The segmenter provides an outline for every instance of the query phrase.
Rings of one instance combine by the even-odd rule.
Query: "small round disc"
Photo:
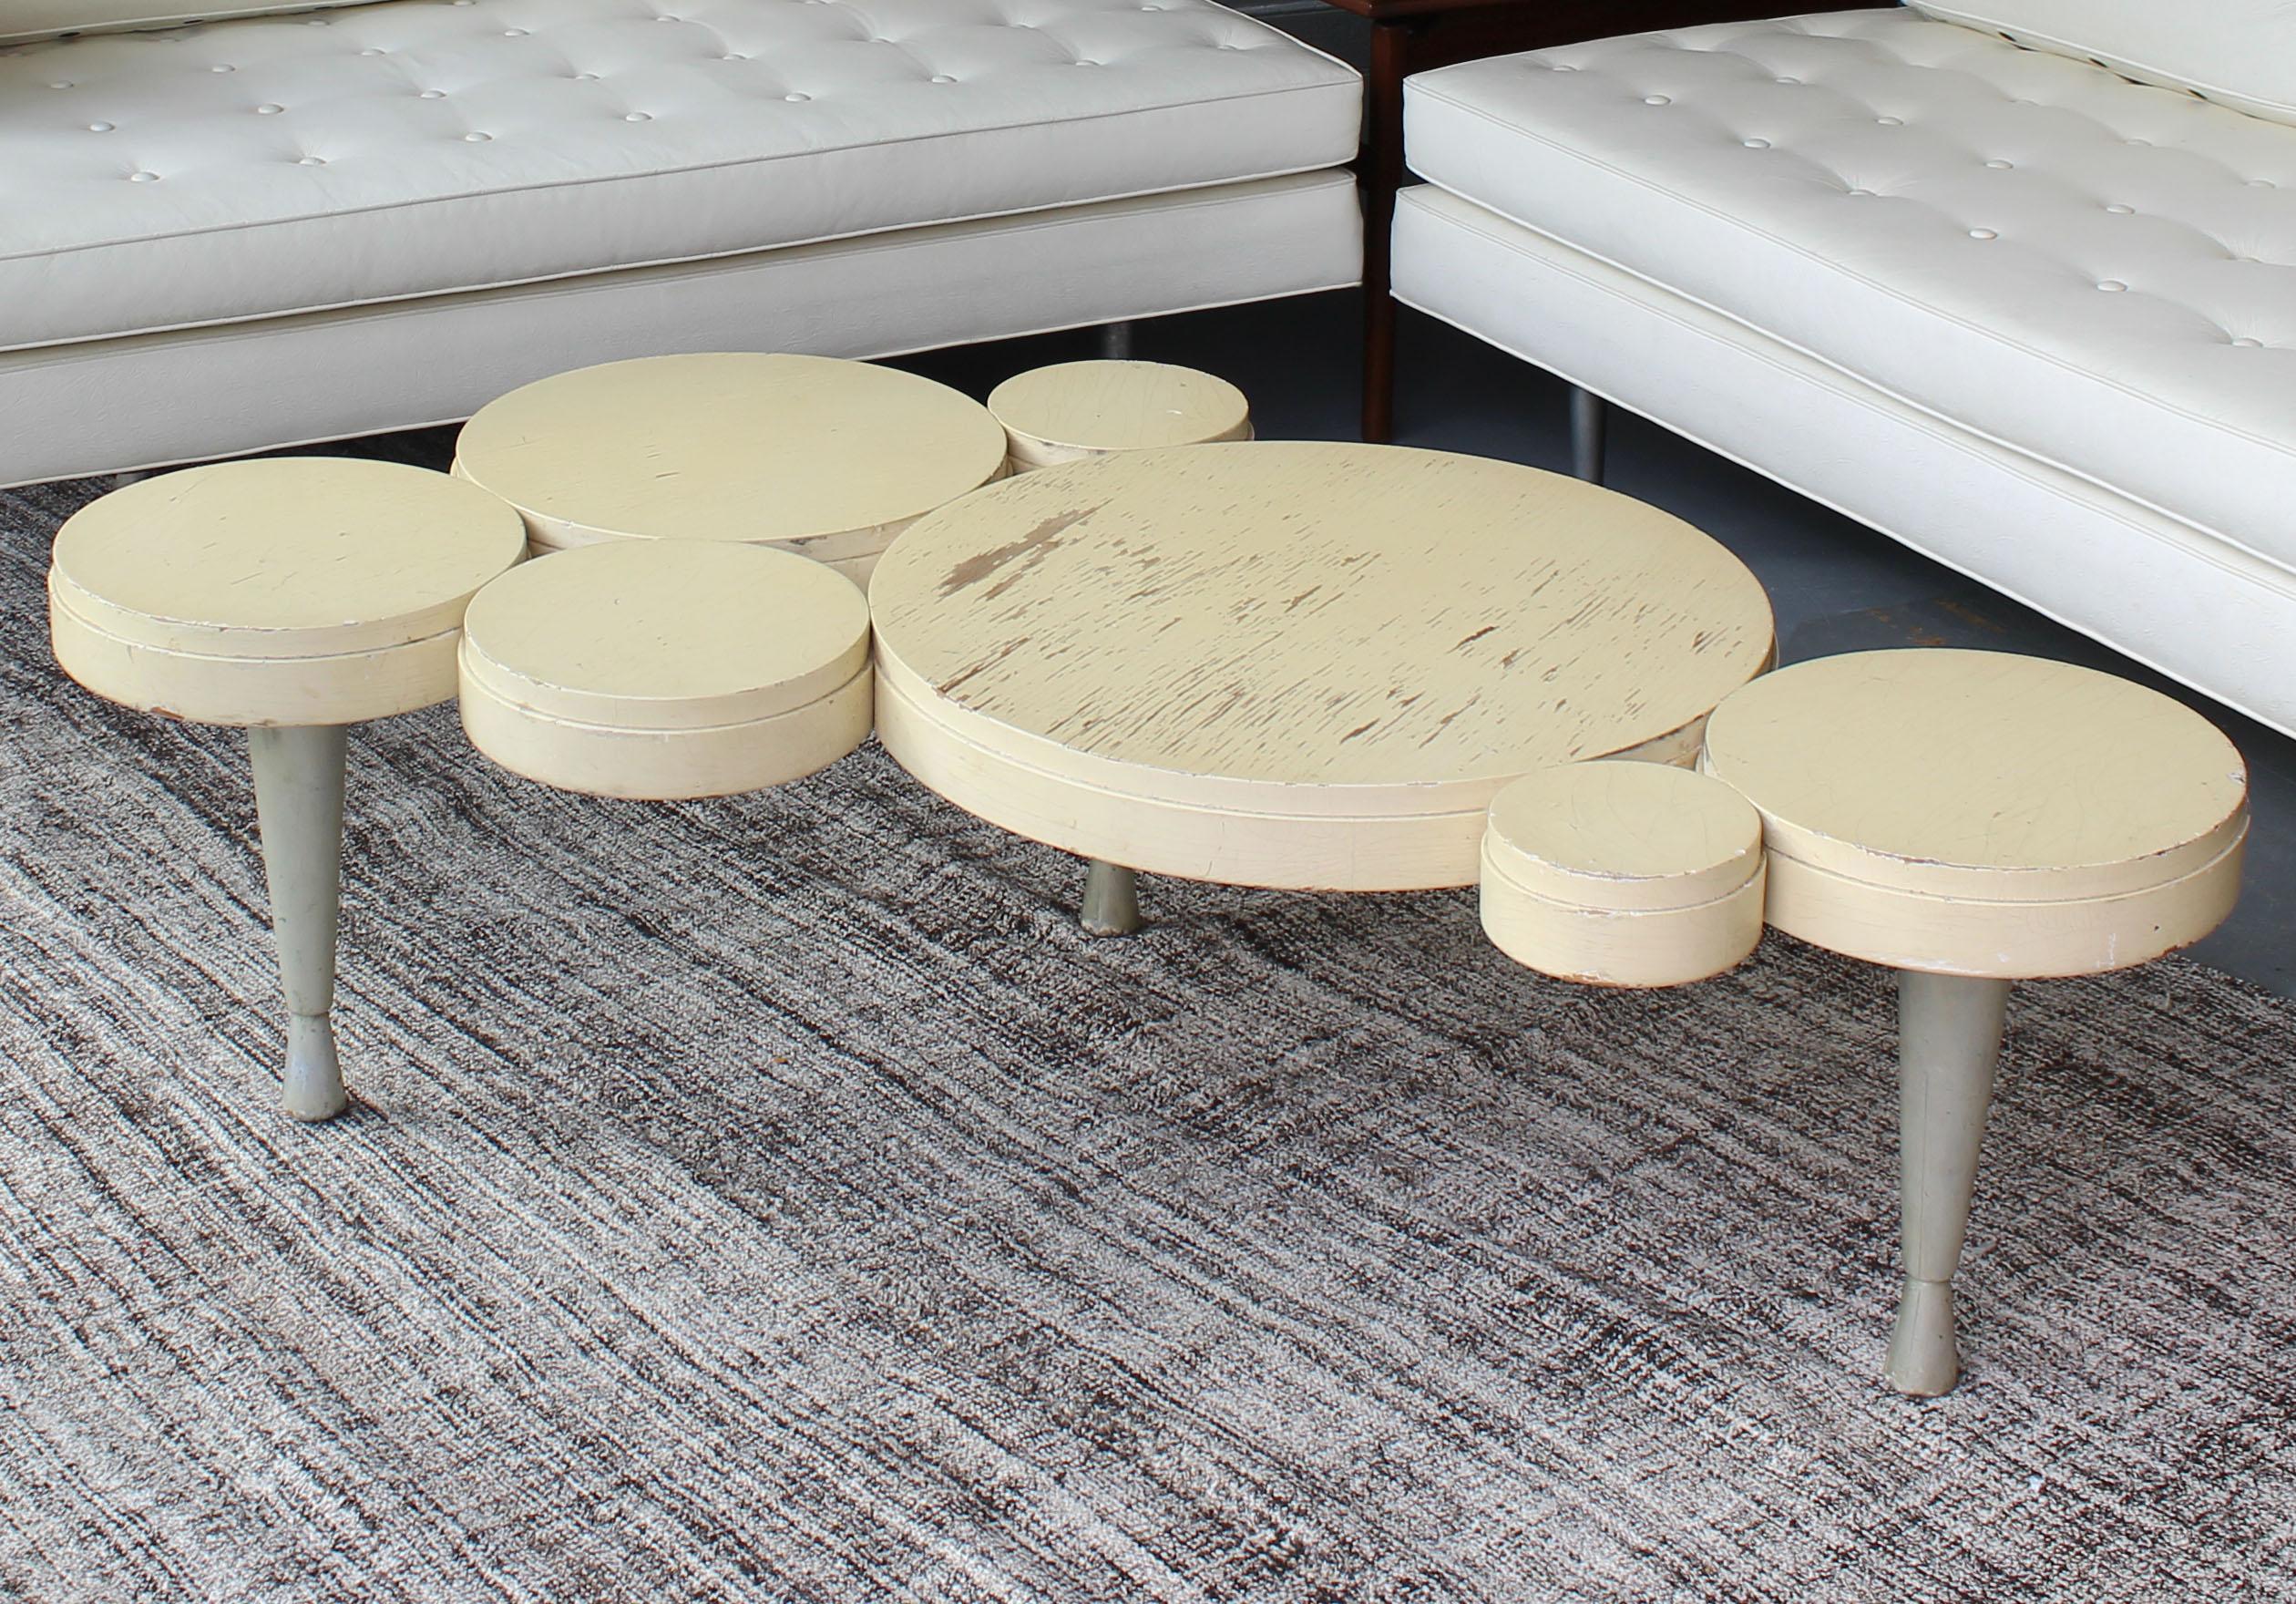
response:
[[[1023,373],[1000,384],[989,396],[988,408],[1007,431],[1015,461],[1032,466],[1102,453],[1249,438],[1249,406],[1243,392],[1224,379],[1194,369],[1149,362],[1093,360],[1057,365]]]
[[[1491,804],[1486,847],[1492,861],[1526,889],[1561,901],[1614,911],[1671,909],[1711,901],[1743,886],[1762,864],[1761,817],[1734,789],[1708,776],[1668,765],[1617,761],[1571,765],[1531,774],[1505,787]]]

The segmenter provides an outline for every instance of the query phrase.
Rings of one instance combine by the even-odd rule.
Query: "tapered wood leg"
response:
[[[1143,924],[1137,900],[1135,871],[1095,859],[1090,863],[1080,920],[1087,932],[1095,936],[1118,936],[1134,933]]]
[[[1406,175],[1403,145],[1403,79],[1410,68],[1411,25],[1389,21],[1374,23],[1362,146],[1358,161],[1364,223],[1364,242],[1361,276],[1364,311],[1360,433],[1366,443],[1387,443],[1393,437],[1397,304],[1391,295],[1391,233],[1398,193]]]
[[[283,991],[290,1014],[282,1103],[285,1112],[299,1120],[314,1121],[333,1117],[347,1106],[330,1016],[335,976],[345,771],[345,730],[342,725],[250,729],[250,740],[261,840]]]
[[[1106,360],[1122,361],[1133,359],[1135,346],[1135,324],[1130,321],[1106,324],[1101,330],[1102,356]]]
[[[1950,1392],[1960,1375],[1952,1282],[1964,1242],[1980,1151],[2004,1030],[2010,986],[2004,982],[1901,971],[1900,979],[1901,1167],[1903,1283],[1884,1376],[1898,1391],[1929,1397]]]
[[[1573,386],[1571,392],[1571,431],[1573,477],[1594,485],[1603,483],[1606,441],[1607,407],[1603,398],[1592,392]]]

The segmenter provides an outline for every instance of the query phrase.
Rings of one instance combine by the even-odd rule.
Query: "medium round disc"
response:
[[[641,358],[577,370],[532,383],[486,406],[464,427],[457,440],[456,471],[519,508],[538,545],[556,549],[617,539],[674,538],[750,543],[784,543],[826,560],[876,553],[896,528],[999,475],[1007,448],[1003,431],[979,402],[925,378],[871,364],[802,355],[732,353]]]
[[[1922,649],[1851,653],[1803,663],[1766,676],[1727,699],[1708,722],[1702,766],[1740,792],[1762,814],[1770,860],[1770,923],[1832,950],[1904,968],[2011,978],[2095,972],[2143,961],[2208,933],[2232,906],[2248,823],[2245,767],[2235,747],[2207,720],[2170,697],[2111,675],[2060,663],[1996,653]]]

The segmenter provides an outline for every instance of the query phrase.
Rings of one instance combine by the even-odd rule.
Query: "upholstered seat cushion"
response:
[[[490,287],[1332,167],[1354,152],[1360,87],[1349,69],[1209,0],[395,0],[346,10],[21,45],[0,54],[0,155],[9,201],[0,211],[0,350]]]
[[[2296,129],[1893,8],[1625,37],[1468,64],[1409,79],[1407,131],[1411,166],[1438,185],[1810,355],[1918,406],[2202,527],[2282,565],[2296,564]]]

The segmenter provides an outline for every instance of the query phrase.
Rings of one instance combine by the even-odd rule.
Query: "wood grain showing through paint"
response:
[[[1513,464],[1403,448],[1261,442],[1155,450],[1043,468],[923,518],[888,553],[871,587],[881,662],[928,707],[959,716],[966,736],[1037,760],[1061,750],[1126,771],[1147,795],[1235,797],[1235,784],[1269,789],[1268,810],[1284,811],[1286,792],[1327,786],[1426,788],[1507,778],[1548,764],[1612,754],[1681,730],[1762,668],[1772,645],[1768,600],[1743,564],[1686,523],[1621,496]]]

